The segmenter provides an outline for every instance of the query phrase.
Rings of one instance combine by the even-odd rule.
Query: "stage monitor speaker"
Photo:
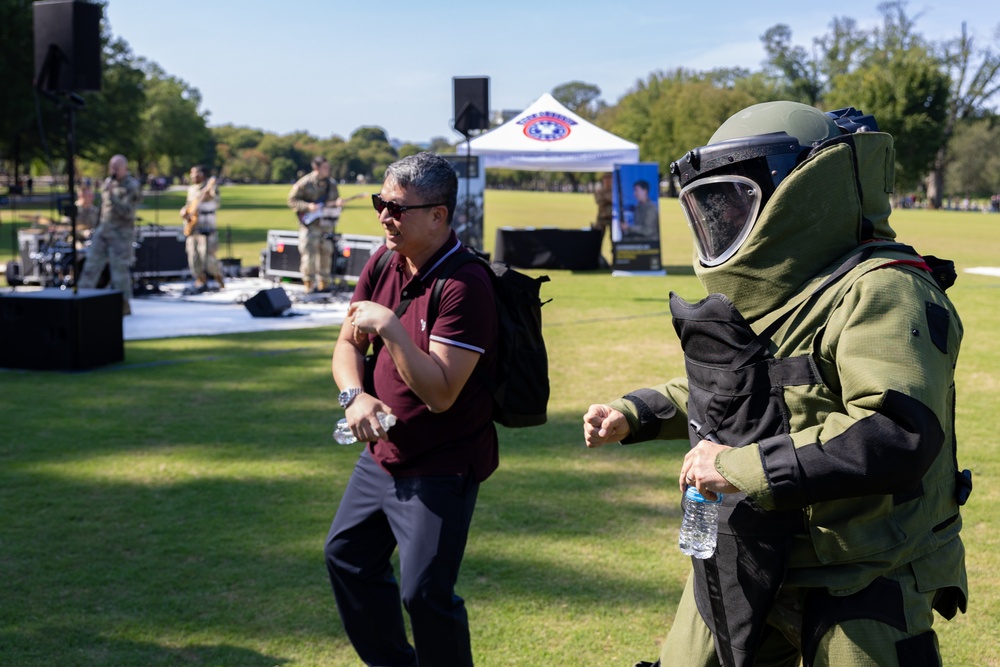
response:
[[[275,317],[280,316],[292,305],[287,294],[281,287],[270,289],[261,291],[246,301],[244,305],[253,317]]]
[[[40,370],[82,370],[123,361],[124,354],[121,292],[80,288],[77,293],[68,290],[52,289],[18,292],[0,295],[0,367]]]
[[[468,137],[472,130],[489,130],[489,77],[453,77],[454,93],[454,126],[456,131]]]
[[[101,55],[100,22],[102,15],[102,6],[79,0],[43,0],[33,3],[34,61],[37,87],[42,90],[57,92],[99,91],[101,87]]]

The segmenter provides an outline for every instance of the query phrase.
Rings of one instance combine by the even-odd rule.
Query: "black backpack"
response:
[[[491,389],[493,397],[493,420],[511,429],[545,424],[548,397],[550,393],[547,356],[542,331],[540,290],[542,283],[549,281],[547,276],[533,278],[514,270],[504,263],[488,261],[475,250],[466,247],[470,252],[455,252],[446,262],[433,286],[428,311],[428,330],[437,314],[444,283],[463,265],[470,262],[478,262],[488,268],[494,288],[498,327],[496,383]],[[382,255],[373,267],[372,285],[377,281],[394,251],[390,250]],[[373,362],[381,347],[381,340],[376,338],[376,345],[366,361]],[[407,299],[400,302],[395,311],[397,316],[402,315],[411,300]]]

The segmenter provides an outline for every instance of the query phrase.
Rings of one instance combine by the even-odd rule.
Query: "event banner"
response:
[[[483,252],[485,172],[482,167],[482,157],[456,154],[442,155],[456,171],[459,180],[457,202],[452,224],[460,241],[466,245]]]
[[[612,251],[613,256],[612,269],[614,275],[628,275],[634,273],[664,273],[661,260],[658,202],[659,198],[659,169],[657,163],[637,163],[631,164],[615,165],[613,181]]]

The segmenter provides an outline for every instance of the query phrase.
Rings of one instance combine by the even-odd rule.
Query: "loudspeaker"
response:
[[[270,289],[261,291],[246,301],[244,305],[253,317],[275,317],[279,316],[292,305],[287,294],[281,287]]]
[[[36,291],[16,292],[0,295],[0,367],[40,370],[82,370],[123,361],[124,357],[121,292],[81,288],[75,293],[69,290],[47,289]]]
[[[454,93],[454,129],[468,138],[471,130],[489,130],[489,77],[453,77]]]
[[[171,276],[184,277],[190,274],[186,250],[186,240],[183,234],[183,228],[179,226],[164,227],[158,228],[152,225],[138,228],[136,237],[135,260],[132,270],[134,277],[166,277]]]
[[[338,254],[335,258],[335,267],[334,272],[336,277],[341,277],[347,280],[354,281],[358,280],[367,261],[385,242],[384,237],[378,236],[356,235],[342,234],[339,239],[337,246]]]
[[[60,92],[100,91],[101,87],[101,56],[100,23],[103,8],[99,5],[77,0],[43,0],[33,3],[34,49],[35,81],[37,89]]]

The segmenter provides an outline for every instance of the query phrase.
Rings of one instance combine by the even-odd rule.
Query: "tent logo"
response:
[[[521,119],[518,124],[524,126],[524,133],[527,137],[544,142],[557,141],[568,137],[571,132],[571,126],[578,124],[574,120],[565,116],[551,112],[540,112]]]

